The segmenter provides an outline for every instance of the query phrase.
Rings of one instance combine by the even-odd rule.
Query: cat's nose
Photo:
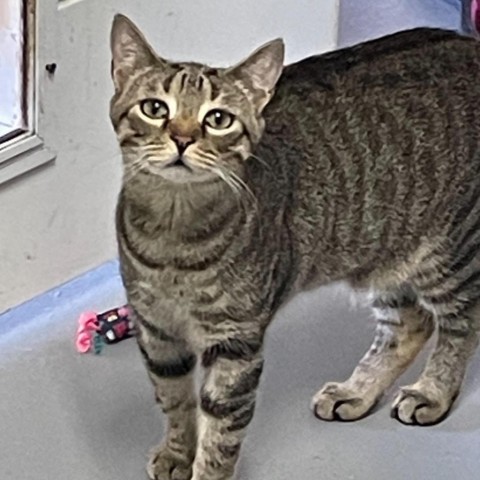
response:
[[[177,147],[180,156],[181,156],[188,147],[189,146],[195,142],[195,139],[191,136],[171,135],[171,139],[173,140]]]

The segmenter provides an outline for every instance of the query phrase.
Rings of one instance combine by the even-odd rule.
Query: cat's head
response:
[[[245,60],[233,67],[218,69],[195,63],[174,63],[159,57],[133,23],[123,15],[116,15],[111,31],[112,71],[115,93],[111,101],[111,119],[122,149],[125,167],[125,179],[138,175],[147,175],[173,183],[202,182],[224,177],[230,172],[238,172],[260,138],[263,131],[262,111],[272,97],[275,86],[282,72],[284,55],[284,46],[282,40],[275,40],[257,50]]]

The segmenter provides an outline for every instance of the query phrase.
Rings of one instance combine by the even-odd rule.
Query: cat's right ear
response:
[[[111,73],[116,90],[121,90],[129,76],[138,69],[159,61],[159,59],[140,31],[130,19],[123,15],[117,14],[114,18],[111,31],[110,42],[112,56]]]

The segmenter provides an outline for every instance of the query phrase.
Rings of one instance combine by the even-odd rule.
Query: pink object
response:
[[[99,327],[97,314],[94,312],[85,312],[80,315],[78,322],[79,325],[77,330],[76,339],[76,348],[79,353],[87,353],[91,348],[93,343],[92,336],[93,332],[97,331],[101,328]]]
[[[79,353],[86,353],[91,349],[92,345],[92,337],[90,333],[85,331],[84,331],[77,333],[76,342],[76,348]]]
[[[94,312],[85,312],[80,315],[78,322],[79,324],[79,332],[85,330],[98,330],[99,326],[98,327],[97,314]]]

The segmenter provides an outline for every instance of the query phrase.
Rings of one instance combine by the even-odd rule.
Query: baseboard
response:
[[[72,322],[72,329],[75,328],[76,316],[85,310],[101,311],[115,306],[124,299],[123,289],[119,273],[118,261],[114,260],[106,263],[76,278],[5,312],[0,315],[0,338],[20,330],[54,328],[54,324],[58,322]]]

